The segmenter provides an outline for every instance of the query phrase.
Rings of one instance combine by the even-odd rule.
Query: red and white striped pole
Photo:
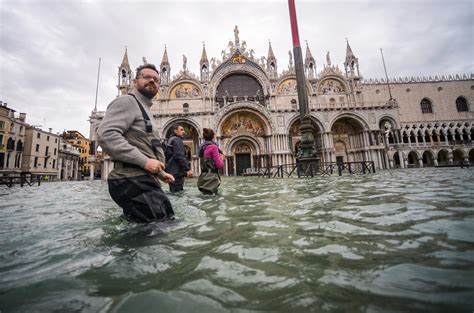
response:
[[[297,156],[298,162],[302,163],[301,170],[306,173],[309,167],[312,177],[313,175],[313,168],[316,167],[319,162],[319,157],[316,150],[314,137],[313,134],[314,128],[308,113],[308,98],[306,90],[306,81],[303,64],[302,51],[300,43],[299,36],[295,4],[294,0],[288,0],[292,36],[293,46],[293,52],[296,76],[299,108],[300,113],[301,127],[300,125],[301,140],[300,149]]]

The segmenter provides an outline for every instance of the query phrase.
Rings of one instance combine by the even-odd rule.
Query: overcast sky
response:
[[[46,131],[50,126],[55,133],[65,130],[77,130],[89,137],[88,117],[94,107],[99,56],[102,60],[101,65],[97,110],[105,110],[108,104],[117,94],[118,69],[127,45],[132,70],[141,64],[144,56],[149,63],[160,64],[166,44],[173,77],[182,67],[182,54],[186,55],[188,68],[198,74],[202,45],[205,41],[208,57],[221,57],[221,51],[234,36],[234,25],[239,25],[240,41],[246,40],[248,49],[252,48],[258,57],[267,55],[269,39],[277,59],[279,72],[288,68],[288,53],[292,46],[287,0],[219,1],[98,0],[94,1],[62,0],[0,0],[0,99],[18,112],[27,112],[27,122],[42,126]],[[474,73],[474,0],[342,0],[308,1],[296,0],[297,15],[302,46],[308,41],[319,72],[326,61],[326,52],[330,51],[332,63],[343,69],[347,37],[355,55],[359,58],[360,70],[365,79],[384,77],[380,51],[382,47],[389,77]]]

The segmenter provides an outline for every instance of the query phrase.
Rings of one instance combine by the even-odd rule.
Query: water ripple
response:
[[[169,195],[176,211],[177,221],[143,225],[130,223],[121,218],[121,210],[109,197],[106,184],[101,181],[52,183],[22,188],[0,188],[0,312],[155,312],[157,302],[162,312],[470,312],[474,306],[474,169],[466,169],[427,169],[384,171],[368,176],[352,176],[305,179],[261,179],[253,177],[224,177],[218,196],[201,195],[196,187],[196,179],[187,180],[184,193]]]

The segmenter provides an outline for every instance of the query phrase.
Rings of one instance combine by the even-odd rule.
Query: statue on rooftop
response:
[[[329,51],[327,51],[326,58],[327,62],[327,66],[330,67],[331,65],[331,61]]]
[[[237,24],[234,29],[234,32],[235,42],[237,46],[239,42],[239,32]]]

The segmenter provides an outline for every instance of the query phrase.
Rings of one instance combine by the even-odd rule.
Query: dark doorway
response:
[[[249,154],[236,154],[236,175],[238,176],[240,176],[246,171],[244,170],[251,167],[251,155]]]
[[[338,163],[339,164],[344,162],[344,157],[342,156],[336,156],[336,163]]]

